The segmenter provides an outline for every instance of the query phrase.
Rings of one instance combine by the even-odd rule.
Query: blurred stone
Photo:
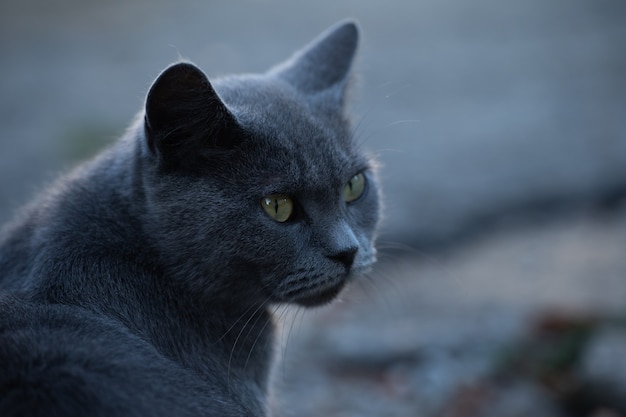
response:
[[[584,358],[580,365],[580,375],[586,395],[599,407],[603,407],[626,413],[626,326],[615,326],[607,325],[599,330],[592,339],[589,345]]]
[[[451,397],[440,415],[446,417],[563,417],[562,413],[548,394],[539,387],[529,382],[519,381],[503,385],[483,382],[464,387]]]

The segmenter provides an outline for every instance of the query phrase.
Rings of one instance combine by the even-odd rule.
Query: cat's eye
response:
[[[280,195],[270,195],[263,198],[262,197],[261,204],[265,212],[274,220],[281,222],[287,221],[292,215],[294,206],[293,201],[290,197],[284,195]]]
[[[344,188],[343,193],[343,198],[345,202],[350,203],[360,198],[363,193],[365,189],[365,179],[364,174],[360,173],[353,176],[347,183]]]

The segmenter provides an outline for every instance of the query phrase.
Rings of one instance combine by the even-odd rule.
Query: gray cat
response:
[[[373,242],[379,215],[379,195],[371,163],[355,143],[344,103],[359,34],[353,21],[334,26],[288,60],[264,74],[232,77],[209,82],[201,70],[189,63],[178,63],[166,69],[151,86],[141,118],[118,143],[60,180],[24,210],[0,235],[0,416],[265,416],[272,341],[271,307],[282,302],[314,307],[331,301],[351,278],[375,262]]]

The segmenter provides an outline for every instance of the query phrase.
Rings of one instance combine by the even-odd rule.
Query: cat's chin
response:
[[[323,290],[315,294],[307,294],[307,296],[294,300],[295,303],[304,307],[315,307],[324,305],[329,303],[336,298],[346,284],[346,280],[341,280],[338,284],[330,288],[326,288]]]

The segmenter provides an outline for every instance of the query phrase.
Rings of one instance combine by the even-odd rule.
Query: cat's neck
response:
[[[108,152],[59,184],[50,197],[20,223],[10,234],[28,243],[20,246],[21,253],[8,253],[0,246],[0,260],[13,256],[24,260],[22,264],[3,268],[16,276],[26,274],[28,278],[22,288],[36,302],[77,305],[104,315],[123,324],[132,332],[149,341],[164,355],[188,368],[204,375],[227,372],[239,389],[254,389],[239,381],[254,381],[259,389],[266,388],[272,331],[271,318],[264,304],[233,294],[226,296],[205,291],[194,292],[178,284],[171,269],[160,262],[160,255],[146,234],[142,221],[146,203],[141,180],[142,160],[139,141],[123,140]],[[208,283],[216,277],[206,276]]]

